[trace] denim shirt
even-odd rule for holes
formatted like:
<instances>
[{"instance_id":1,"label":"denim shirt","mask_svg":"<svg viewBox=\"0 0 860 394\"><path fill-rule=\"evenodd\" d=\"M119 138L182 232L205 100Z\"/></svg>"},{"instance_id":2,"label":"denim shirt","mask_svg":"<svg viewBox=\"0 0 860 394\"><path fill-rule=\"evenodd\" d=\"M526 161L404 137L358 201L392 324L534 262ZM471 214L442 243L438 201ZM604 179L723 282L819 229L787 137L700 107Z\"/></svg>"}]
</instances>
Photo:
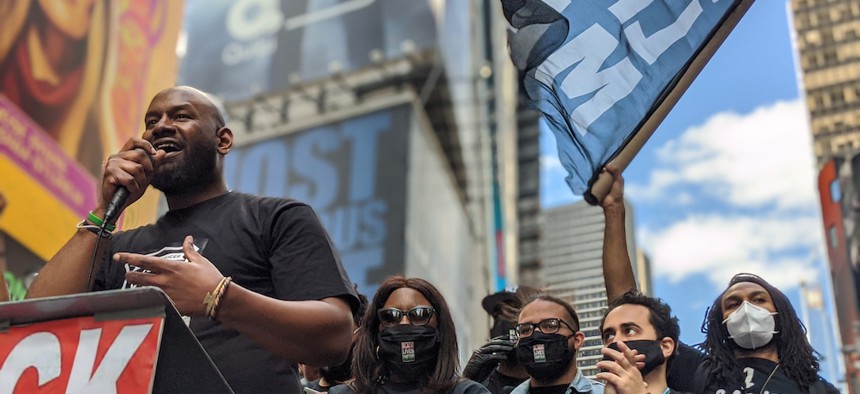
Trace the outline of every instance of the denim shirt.
<instances>
[{"instance_id":1,"label":"denim shirt","mask_svg":"<svg viewBox=\"0 0 860 394\"><path fill-rule=\"evenodd\" d=\"M576 375L568 387L566 394L580 393L583 394L603 394L604 390L604 383L587 379L582 374L578 369ZM510 394L528 394L530 390L530 379L528 379L514 389Z\"/></svg>"}]
</instances>

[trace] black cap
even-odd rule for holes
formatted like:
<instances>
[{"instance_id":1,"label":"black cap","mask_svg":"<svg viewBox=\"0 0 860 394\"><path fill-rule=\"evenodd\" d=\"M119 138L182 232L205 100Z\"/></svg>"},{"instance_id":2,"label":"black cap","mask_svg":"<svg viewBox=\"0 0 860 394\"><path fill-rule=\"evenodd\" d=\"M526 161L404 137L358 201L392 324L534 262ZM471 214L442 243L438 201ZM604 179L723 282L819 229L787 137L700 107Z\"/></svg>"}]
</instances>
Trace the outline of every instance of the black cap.
<instances>
[{"instance_id":1,"label":"black cap","mask_svg":"<svg viewBox=\"0 0 860 394\"><path fill-rule=\"evenodd\" d=\"M488 314L492 315L498 312L499 305L502 303L511 302L518 303L517 287L512 287L484 297L482 301L482 307Z\"/></svg>"}]
</instances>

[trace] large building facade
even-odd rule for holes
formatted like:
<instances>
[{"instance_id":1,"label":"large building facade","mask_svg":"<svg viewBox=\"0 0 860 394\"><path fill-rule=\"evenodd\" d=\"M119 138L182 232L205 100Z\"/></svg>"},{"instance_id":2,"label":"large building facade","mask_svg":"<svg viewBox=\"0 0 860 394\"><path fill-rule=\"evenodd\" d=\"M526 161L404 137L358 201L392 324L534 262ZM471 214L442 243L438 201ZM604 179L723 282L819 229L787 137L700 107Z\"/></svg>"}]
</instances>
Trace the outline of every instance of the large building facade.
<instances>
[{"instance_id":1,"label":"large building facade","mask_svg":"<svg viewBox=\"0 0 860 394\"><path fill-rule=\"evenodd\" d=\"M237 142L224 167L230 188L257 194L290 197L306 201L316 210L337 248L351 280L370 298L381 281L394 274L425 278L438 287L448 300L459 335L461 358L486 342L490 322L480 305L480 299L516 281L517 226L516 73L505 51L505 24L498 1L421 1L379 0L368 2L342 2L307 0L254 1L190 0L186 11L187 53L182 62L181 81L220 95L225 101Z\"/></svg>"},{"instance_id":2,"label":"large building facade","mask_svg":"<svg viewBox=\"0 0 860 394\"><path fill-rule=\"evenodd\" d=\"M598 371L595 364L603 358L599 350L603 347L598 327L603 314L608 305L603 276L602 261L603 233L605 225L602 209L582 201L574 204L543 210L543 232L541 240L541 251L542 275L548 290L551 294L571 303L579 318L581 329L586 335L585 342L577 356L578 367L587 376L595 376ZM632 210L627 203L626 223L628 246L631 262L637 262L636 250L633 232ZM650 283L648 278L637 277L637 282ZM634 274L648 271L634 268Z\"/></svg>"},{"instance_id":3,"label":"large building facade","mask_svg":"<svg viewBox=\"0 0 860 394\"><path fill-rule=\"evenodd\" d=\"M854 394L860 391L860 329L858 280L860 276L858 265L860 258L860 217L858 213L860 198L860 131L860 2L853 0L791 0L790 7L795 33L795 43L813 138L814 149L819 171L818 181L827 251L833 280L834 296L839 323L839 332L843 345L848 390Z\"/></svg>"},{"instance_id":4,"label":"large building facade","mask_svg":"<svg viewBox=\"0 0 860 394\"><path fill-rule=\"evenodd\" d=\"M838 155L848 154L860 150L860 3L855 0L793 0L791 4L799 60L814 139L814 152L820 163Z\"/></svg>"}]
</instances>

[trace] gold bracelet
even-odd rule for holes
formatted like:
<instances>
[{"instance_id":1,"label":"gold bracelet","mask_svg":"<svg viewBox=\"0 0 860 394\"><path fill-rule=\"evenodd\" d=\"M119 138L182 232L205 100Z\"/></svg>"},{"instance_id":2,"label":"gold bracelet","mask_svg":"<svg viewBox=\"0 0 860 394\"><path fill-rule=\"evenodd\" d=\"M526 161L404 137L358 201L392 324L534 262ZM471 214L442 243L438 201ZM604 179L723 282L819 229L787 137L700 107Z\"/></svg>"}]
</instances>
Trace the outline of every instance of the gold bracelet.
<instances>
[{"instance_id":1,"label":"gold bracelet","mask_svg":"<svg viewBox=\"0 0 860 394\"><path fill-rule=\"evenodd\" d=\"M230 277L222 277L215 289L211 292L207 292L203 300L204 308L204 315L214 320L218 306L226 288L233 279Z\"/></svg>"},{"instance_id":2,"label":"gold bracelet","mask_svg":"<svg viewBox=\"0 0 860 394\"><path fill-rule=\"evenodd\" d=\"M208 292L205 296L203 301L204 309L204 315L208 317L210 316L216 297L224 283L226 277L222 277L222 278L216 286L212 292Z\"/></svg>"},{"instance_id":3,"label":"gold bracelet","mask_svg":"<svg viewBox=\"0 0 860 394\"><path fill-rule=\"evenodd\" d=\"M214 320L216 319L219 306L220 306L220 302L224 295L228 286L231 283L232 279L231 277L227 277L217 296L213 307L211 313L209 317Z\"/></svg>"}]
</instances>

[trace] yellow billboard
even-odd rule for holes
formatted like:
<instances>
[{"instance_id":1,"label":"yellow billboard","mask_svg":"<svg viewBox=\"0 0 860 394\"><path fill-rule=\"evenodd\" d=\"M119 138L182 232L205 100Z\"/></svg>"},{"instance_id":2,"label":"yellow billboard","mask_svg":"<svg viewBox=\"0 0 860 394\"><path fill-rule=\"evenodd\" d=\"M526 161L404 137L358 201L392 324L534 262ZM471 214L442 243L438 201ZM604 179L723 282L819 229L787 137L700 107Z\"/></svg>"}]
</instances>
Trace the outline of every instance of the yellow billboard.
<instances>
[{"instance_id":1,"label":"yellow billboard","mask_svg":"<svg viewBox=\"0 0 860 394\"><path fill-rule=\"evenodd\" d=\"M8 205L0 217L0 231L43 261L49 259L73 233L74 227L94 207L104 159L119 148L130 137L141 134L143 114L149 99L159 90L174 85L177 72L176 43L182 20L184 1L162 0L18 0L0 2L0 102L0 191ZM123 224L127 228L146 223L155 217L156 193L148 193L146 200L127 212ZM0 272L8 265L0 255Z\"/></svg>"}]
</instances>

